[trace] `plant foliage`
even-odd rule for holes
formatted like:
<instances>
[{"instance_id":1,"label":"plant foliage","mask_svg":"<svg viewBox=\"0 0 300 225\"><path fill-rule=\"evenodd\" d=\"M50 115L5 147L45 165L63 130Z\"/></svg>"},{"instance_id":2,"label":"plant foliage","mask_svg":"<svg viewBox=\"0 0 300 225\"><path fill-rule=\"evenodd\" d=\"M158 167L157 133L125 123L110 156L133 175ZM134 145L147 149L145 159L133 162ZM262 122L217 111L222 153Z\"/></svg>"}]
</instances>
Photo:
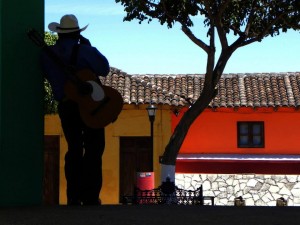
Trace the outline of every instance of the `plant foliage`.
<instances>
[{"instance_id":1,"label":"plant foliage","mask_svg":"<svg viewBox=\"0 0 300 225\"><path fill-rule=\"evenodd\" d=\"M49 83L45 77L44 79L44 114L53 114L57 113L57 107L58 103L54 99L51 87ZM55 43L58 38L58 36L53 34L49 32L45 32L45 34L44 39L47 45L51 45L55 44Z\"/></svg>"}]
</instances>

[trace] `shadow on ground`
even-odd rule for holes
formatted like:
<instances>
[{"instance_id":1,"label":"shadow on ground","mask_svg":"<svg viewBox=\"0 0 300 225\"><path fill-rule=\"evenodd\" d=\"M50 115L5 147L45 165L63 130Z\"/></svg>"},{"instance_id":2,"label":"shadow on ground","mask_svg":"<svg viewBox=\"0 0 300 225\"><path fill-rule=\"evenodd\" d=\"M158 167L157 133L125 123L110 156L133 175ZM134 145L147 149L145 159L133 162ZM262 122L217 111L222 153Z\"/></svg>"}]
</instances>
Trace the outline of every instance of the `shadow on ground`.
<instances>
[{"instance_id":1,"label":"shadow on ground","mask_svg":"<svg viewBox=\"0 0 300 225\"><path fill-rule=\"evenodd\" d=\"M250 206L246 207L222 206L188 206L166 205L105 205L101 206L80 206L74 207L62 206L46 207L48 206L36 207L12 207L0 208L0 224L3 225L92 225L170 225L189 225L193 224L202 225L300 225L300 207L258 207Z\"/></svg>"}]
</instances>

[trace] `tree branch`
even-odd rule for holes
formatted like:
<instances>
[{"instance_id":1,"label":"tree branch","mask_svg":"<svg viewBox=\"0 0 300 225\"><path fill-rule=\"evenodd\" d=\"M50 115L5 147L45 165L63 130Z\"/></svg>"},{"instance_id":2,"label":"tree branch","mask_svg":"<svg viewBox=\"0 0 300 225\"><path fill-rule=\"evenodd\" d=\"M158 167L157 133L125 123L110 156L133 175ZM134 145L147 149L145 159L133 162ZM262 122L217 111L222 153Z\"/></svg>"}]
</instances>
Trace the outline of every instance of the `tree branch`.
<instances>
[{"instance_id":1,"label":"tree branch","mask_svg":"<svg viewBox=\"0 0 300 225\"><path fill-rule=\"evenodd\" d=\"M213 14L210 8L210 4L209 6L210 0L204 0L203 3L208 14L208 17L211 18L212 18Z\"/></svg>"},{"instance_id":2,"label":"tree branch","mask_svg":"<svg viewBox=\"0 0 300 225\"><path fill-rule=\"evenodd\" d=\"M222 25L220 17L217 17L216 20L216 27L218 34L221 45L223 49L228 47L228 43L226 35L226 33L223 28L223 25Z\"/></svg>"},{"instance_id":3,"label":"tree branch","mask_svg":"<svg viewBox=\"0 0 300 225\"><path fill-rule=\"evenodd\" d=\"M261 39L257 37L256 37L243 41L243 43L242 43L236 48L241 47L242 47L250 44L257 41L260 41Z\"/></svg>"},{"instance_id":4,"label":"tree branch","mask_svg":"<svg viewBox=\"0 0 300 225\"><path fill-rule=\"evenodd\" d=\"M141 0L146 4L144 5L148 4L153 7L157 7L159 5L157 4L156 4L147 0Z\"/></svg>"},{"instance_id":5,"label":"tree branch","mask_svg":"<svg viewBox=\"0 0 300 225\"><path fill-rule=\"evenodd\" d=\"M198 39L186 25L182 24L182 31L188 36L191 41L192 41L201 48L207 53L209 52L209 46L206 45L202 40Z\"/></svg>"},{"instance_id":6,"label":"tree branch","mask_svg":"<svg viewBox=\"0 0 300 225\"><path fill-rule=\"evenodd\" d=\"M221 21L222 16L226 8L230 2L230 0L227 0L221 4L220 8L217 15L216 16L215 23L217 30L219 38L222 48L223 49L227 48L228 46L228 41L226 36L226 32L224 31L222 22Z\"/></svg>"},{"instance_id":7,"label":"tree branch","mask_svg":"<svg viewBox=\"0 0 300 225\"><path fill-rule=\"evenodd\" d=\"M213 21L212 20L209 31L210 35L210 44L209 48L208 57L206 71L205 83L210 86L212 85L212 77L213 71L215 64L215 29Z\"/></svg>"},{"instance_id":8,"label":"tree branch","mask_svg":"<svg viewBox=\"0 0 300 225\"><path fill-rule=\"evenodd\" d=\"M261 33L255 35L255 37L248 39L249 31L251 26L251 22L247 24L246 29L248 29L248 31L242 32L241 31L240 36L230 47L232 50L232 52L236 50L237 48L245 46L257 41L260 41L269 34L270 34L269 31L273 25L281 19L286 14L290 12L285 12L283 13L282 13L277 17L270 23L268 25ZM254 14L254 11L253 12ZM250 21L250 18L249 19Z\"/></svg>"},{"instance_id":9,"label":"tree branch","mask_svg":"<svg viewBox=\"0 0 300 225\"><path fill-rule=\"evenodd\" d=\"M230 25L229 28L231 30L235 33L236 33L240 36L243 36L244 34L245 33L239 30L241 29L234 27L236 26Z\"/></svg>"},{"instance_id":10,"label":"tree branch","mask_svg":"<svg viewBox=\"0 0 300 225\"><path fill-rule=\"evenodd\" d=\"M251 11L248 18L249 18L245 29L244 32L246 36L248 36L252 23L254 15L254 11L255 12L253 5L254 7L254 1L252 2Z\"/></svg>"},{"instance_id":11,"label":"tree branch","mask_svg":"<svg viewBox=\"0 0 300 225\"><path fill-rule=\"evenodd\" d=\"M280 16L277 17L270 23L269 24L261 34L262 35L257 36L261 39L260 40L264 38L269 32L269 28L270 30L272 26L276 24L276 22L278 22L281 18L282 20L282 17L290 12L291 11L286 11L288 12L284 12L278 15Z\"/></svg>"},{"instance_id":12,"label":"tree branch","mask_svg":"<svg viewBox=\"0 0 300 225\"><path fill-rule=\"evenodd\" d=\"M212 80L213 87L216 87L222 75L226 65L232 54L232 53L236 50L230 47L224 50L225 49L223 49L217 63L213 72L213 82Z\"/></svg>"},{"instance_id":13,"label":"tree branch","mask_svg":"<svg viewBox=\"0 0 300 225\"><path fill-rule=\"evenodd\" d=\"M223 2L222 3L220 6L218 14L218 17L221 18L223 13L228 5L231 1L232 0L227 0Z\"/></svg>"}]
</instances>

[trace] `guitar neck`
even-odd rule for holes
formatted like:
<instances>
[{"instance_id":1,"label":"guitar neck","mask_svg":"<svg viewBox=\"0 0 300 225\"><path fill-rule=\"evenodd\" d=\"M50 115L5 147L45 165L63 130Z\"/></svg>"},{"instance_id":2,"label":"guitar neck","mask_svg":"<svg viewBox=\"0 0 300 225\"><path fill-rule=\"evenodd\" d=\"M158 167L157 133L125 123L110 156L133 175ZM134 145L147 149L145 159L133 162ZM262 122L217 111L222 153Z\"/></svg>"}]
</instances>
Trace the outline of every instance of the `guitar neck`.
<instances>
[{"instance_id":1,"label":"guitar neck","mask_svg":"<svg viewBox=\"0 0 300 225\"><path fill-rule=\"evenodd\" d=\"M45 45L43 48L43 49L50 58L55 61L56 64L62 69L66 72L70 72L71 68L67 68L71 66L69 66L62 61L64 60L61 60L61 59L55 52L51 50L49 46Z\"/></svg>"},{"instance_id":2,"label":"guitar neck","mask_svg":"<svg viewBox=\"0 0 300 225\"><path fill-rule=\"evenodd\" d=\"M79 79L76 75L76 72L75 67L72 66L65 63L64 62L55 52L51 50L49 46L45 45L43 48L46 53L47 53L50 58L55 61L57 65L61 68L68 78L71 81L75 84L79 86L82 85L83 81Z\"/></svg>"},{"instance_id":3,"label":"guitar neck","mask_svg":"<svg viewBox=\"0 0 300 225\"><path fill-rule=\"evenodd\" d=\"M70 80L75 84L80 85L83 83L76 75L76 72L74 67L65 63L47 44L45 41L43 36L38 32L34 29L30 29L27 33L28 37L39 47L41 47L56 64L61 68L68 78Z\"/></svg>"}]
</instances>

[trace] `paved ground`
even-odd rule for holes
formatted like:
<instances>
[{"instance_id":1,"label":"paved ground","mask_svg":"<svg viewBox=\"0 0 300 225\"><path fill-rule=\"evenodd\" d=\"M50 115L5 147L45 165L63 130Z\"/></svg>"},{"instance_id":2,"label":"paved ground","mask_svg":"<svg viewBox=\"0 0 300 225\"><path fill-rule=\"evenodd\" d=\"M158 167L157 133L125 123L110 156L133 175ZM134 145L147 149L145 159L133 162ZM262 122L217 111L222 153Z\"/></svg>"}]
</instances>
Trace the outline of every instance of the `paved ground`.
<instances>
[{"instance_id":1,"label":"paved ground","mask_svg":"<svg viewBox=\"0 0 300 225\"><path fill-rule=\"evenodd\" d=\"M28 207L0 208L0 225L92 225L176 225L265 225L300 225L300 207L253 207L255 206L242 207L226 206L228 207L214 206L188 206L166 205L102 205L104 206L82 207L69 207L65 206L45 207Z\"/></svg>"}]
</instances>

